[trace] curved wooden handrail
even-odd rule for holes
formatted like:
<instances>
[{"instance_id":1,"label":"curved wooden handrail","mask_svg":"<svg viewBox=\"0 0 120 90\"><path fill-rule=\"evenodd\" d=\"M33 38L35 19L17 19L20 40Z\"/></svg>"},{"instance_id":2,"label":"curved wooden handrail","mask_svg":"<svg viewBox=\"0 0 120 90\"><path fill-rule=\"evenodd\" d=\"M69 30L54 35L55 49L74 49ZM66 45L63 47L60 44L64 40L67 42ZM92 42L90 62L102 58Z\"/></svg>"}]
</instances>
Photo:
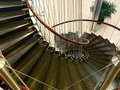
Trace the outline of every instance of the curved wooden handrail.
<instances>
[{"instance_id":1,"label":"curved wooden handrail","mask_svg":"<svg viewBox=\"0 0 120 90\"><path fill-rule=\"evenodd\" d=\"M105 22L101 22L96 20L84 19L78 19L74 20L70 20L56 24L57 25L52 26L52 28L56 27L63 24L72 22L81 21L86 21L95 22L99 22L103 24L107 25L116 29L120 31L120 28L117 27L111 24Z\"/></svg>"},{"instance_id":2,"label":"curved wooden handrail","mask_svg":"<svg viewBox=\"0 0 120 90\"><path fill-rule=\"evenodd\" d=\"M77 42L73 40L71 40L63 36L58 33L48 25L39 17L32 7L29 3L28 0L25 0L26 3L28 7L36 18L50 31L62 39L69 42L79 45L85 45L89 43L89 40L88 40L84 38L83 37L83 41L79 42Z\"/></svg>"}]
</instances>

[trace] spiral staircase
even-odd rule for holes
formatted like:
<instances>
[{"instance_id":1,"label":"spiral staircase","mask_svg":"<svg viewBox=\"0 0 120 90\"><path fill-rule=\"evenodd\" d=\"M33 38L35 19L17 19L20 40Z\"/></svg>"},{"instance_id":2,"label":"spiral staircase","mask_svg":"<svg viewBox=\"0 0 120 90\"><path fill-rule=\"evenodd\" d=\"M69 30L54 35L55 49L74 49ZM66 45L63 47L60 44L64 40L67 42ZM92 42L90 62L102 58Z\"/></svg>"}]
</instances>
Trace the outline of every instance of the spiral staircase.
<instances>
[{"instance_id":1,"label":"spiral staircase","mask_svg":"<svg viewBox=\"0 0 120 90\"><path fill-rule=\"evenodd\" d=\"M49 42L45 40L43 36L39 34L39 32L33 24L33 22L31 19L27 5L23 1L19 0L0 0L0 49L3 55L6 59L6 62L8 62L28 87L31 90L85 90L94 90L96 84L100 81L100 83L96 89L97 90L102 90L100 89L102 86L107 76L110 72L113 65L110 65L110 66L106 68L108 69L101 81L100 80L101 78L106 69L102 69L105 67L109 64L111 64L111 60L112 58L116 53L116 46L112 43L110 43L108 39L104 39L102 36L91 33L84 32L81 37L86 39L89 40L89 44L81 46L83 47L83 56L78 58L76 58L68 57L67 54L62 54L58 51L56 51L54 47L50 46ZM22 86L24 86L18 78L12 71L11 69L7 67L8 70L10 74L14 79L17 84L21 86L22 90L28 90L27 88L23 87ZM114 79L114 81L109 85L114 87L115 88L117 87L120 80L120 75L116 75L118 76ZM1 79L1 81L0 86L5 90L11 89L11 88L5 81ZM108 90L112 90L109 87Z\"/></svg>"}]
</instances>

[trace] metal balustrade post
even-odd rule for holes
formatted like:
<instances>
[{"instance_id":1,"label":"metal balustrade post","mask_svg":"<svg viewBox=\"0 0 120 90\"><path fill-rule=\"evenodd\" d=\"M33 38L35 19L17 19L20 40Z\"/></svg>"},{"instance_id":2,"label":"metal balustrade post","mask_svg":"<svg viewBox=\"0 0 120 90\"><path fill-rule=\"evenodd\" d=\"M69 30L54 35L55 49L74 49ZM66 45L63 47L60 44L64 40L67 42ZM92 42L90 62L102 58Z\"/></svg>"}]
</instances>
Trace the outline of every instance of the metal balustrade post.
<instances>
[{"instance_id":1,"label":"metal balustrade post","mask_svg":"<svg viewBox=\"0 0 120 90\"><path fill-rule=\"evenodd\" d=\"M109 66L110 64L110 66L106 68L104 72L103 73L103 74L96 85L94 89L95 90L99 90L97 89L101 88L104 83L104 82L111 71L111 69L112 69L114 65L110 62Z\"/></svg>"},{"instance_id":2,"label":"metal balustrade post","mask_svg":"<svg viewBox=\"0 0 120 90\"><path fill-rule=\"evenodd\" d=\"M114 65L111 71L103 84L103 85L100 90L106 90L107 88L110 84L115 78L119 72L120 70L120 60L117 60L113 62L114 64Z\"/></svg>"},{"instance_id":3,"label":"metal balustrade post","mask_svg":"<svg viewBox=\"0 0 120 90\"><path fill-rule=\"evenodd\" d=\"M4 59L3 55L0 54L0 74L1 76L7 83L12 89L13 90L21 90L17 83L15 81L12 77L9 72L5 66L5 57Z\"/></svg>"}]
</instances>

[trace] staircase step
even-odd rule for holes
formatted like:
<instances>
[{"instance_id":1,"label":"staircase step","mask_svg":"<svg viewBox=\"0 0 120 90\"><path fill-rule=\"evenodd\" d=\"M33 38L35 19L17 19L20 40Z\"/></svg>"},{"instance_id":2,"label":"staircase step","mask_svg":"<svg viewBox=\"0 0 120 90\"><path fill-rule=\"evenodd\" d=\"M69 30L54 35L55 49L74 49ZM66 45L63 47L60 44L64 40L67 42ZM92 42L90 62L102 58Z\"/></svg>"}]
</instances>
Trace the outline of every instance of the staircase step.
<instances>
[{"instance_id":1,"label":"staircase step","mask_svg":"<svg viewBox=\"0 0 120 90\"><path fill-rule=\"evenodd\" d=\"M37 43L37 38L30 38L30 39L24 42L24 44L22 43L13 48L12 47L12 51L6 54L8 55L5 56L9 63L12 65L22 56L32 47Z\"/></svg>"},{"instance_id":2,"label":"staircase step","mask_svg":"<svg viewBox=\"0 0 120 90\"><path fill-rule=\"evenodd\" d=\"M84 65L86 65L81 62L75 61L74 62L74 63L76 67L78 73L81 78L79 79L81 80L83 81L80 82L82 86L82 90L90 90L91 84L90 86L90 82L86 82L86 78L85 80L82 80L84 78L87 77L87 74L84 70ZM83 66L82 67L82 65L83 65ZM88 78L87 79L88 81Z\"/></svg>"},{"instance_id":3,"label":"staircase step","mask_svg":"<svg viewBox=\"0 0 120 90\"><path fill-rule=\"evenodd\" d=\"M46 76L49 69L50 64L52 57L53 53L51 53L51 49L46 50L48 51L44 51L46 52L42 54L42 55L34 66L29 75L34 78L41 81L42 82L44 82ZM42 84L41 83L31 79L27 78L25 81L25 82L30 89L33 90L37 90L38 88L41 89L42 88ZM46 56L47 54L47 58Z\"/></svg>"},{"instance_id":4,"label":"staircase step","mask_svg":"<svg viewBox=\"0 0 120 90\"><path fill-rule=\"evenodd\" d=\"M57 87L59 90L63 90L67 88L66 87L70 86L72 84L71 81L71 77L69 68L68 64L68 60L67 60L63 57L61 57L59 61L60 64L59 65L60 70L57 72L59 73L58 76L59 74L58 80L57 84L58 82ZM71 88L68 90L73 90Z\"/></svg>"},{"instance_id":5,"label":"staircase step","mask_svg":"<svg viewBox=\"0 0 120 90\"><path fill-rule=\"evenodd\" d=\"M10 6L17 5L21 5L23 2L20 0L0 0L0 7L5 6L9 6L12 5Z\"/></svg>"},{"instance_id":6,"label":"staircase step","mask_svg":"<svg viewBox=\"0 0 120 90\"><path fill-rule=\"evenodd\" d=\"M13 28L6 29L4 30L5 29L0 30L0 37L4 37L16 32L17 32L21 30L26 29L32 24L29 23L27 23Z\"/></svg>"},{"instance_id":7,"label":"staircase step","mask_svg":"<svg viewBox=\"0 0 120 90\"><path fill-rule=\"evenodd\" d=\"M110 61L105 62L105 60L99 59L101 60L93 58L88 58L90 59L86 60L94 64L96 68L101 69L107 65L108 65Z\"/></svg>"},{"instance_id":8,"label":"staircase step","mask_svg":"<svg viewBox=\"0 0 120 90\"><path fill-rule=\"evenodd\" d=\"M46 45L45 47L43 43L40 44L38 44L33 48L21 57L18 61L18 62L15 63L13 67L15 69L16 69L21 72L25 74L28 74L36 63L41 55L43 54L46 48ZM26 77L24 75L18 74L21 78L22 79L24 80ZM15 76L13 76L18 83L20 82L18 78Z\"/></svg>"},{"instance_id":9,"label":"staircase step","mask_svg":"<svg viewBox=\"0 0 120 90\"><path fill-rule=\"evenodd\" d=\"M90 34L85 32L80 36L83 38L87 38Z\"/></svg>"},{"instance_id":10,"label":"staircase step","mask_svg":"<svg viewBox=\"0 0 120 90\"><path fill-rule=\"evenodd\" d=\"M103 80L103 76L104 75L107 68L107 72L109 69L108 69L108 66L107 66L108 64L105 65L99 62L95 62L95 60L94 61L92 59L91 62L95 65L96 68L98 68L98 72L96 73L98 75L94 76L96 79L98 84L98 81L100 81L102 77L102 81L105 81ZM103 82L101 82L99 83L99 86L101 86L101 84L103 84ZM104 79L107 78L104 76ZM97 76L99 76L98 78ZM98 88L96 90L98 90ZM89 60L90 61L90 60ZM109 74L109 73L108 73ZM96 77L97 77L97 78ZM108 90L108 89L107 90Z\"/></svg>"},{"instance_id":11,"label":"staircase step","mask_svg":"<svg viewBox=\"0 0 120 90\"><path fill-rule=\"evenodd\" d=\"M92 54L95 54L98 55L96 54L100 55L104 55L102 54L107 55L115 55L116 54L116 50L114 49L110 49L112 50L100 50L96 51L98 50L95 50L87 51Z\"/></svg>"},{"instance_id":12,"label":"staircase step","mask_svg":"<svg viewBox=\"0 0 120 90\"><path fill-rule=\"evenodd\" d=\"M90 52L89 57L93 57L97 59L97 58L101 59L110 60L112 59L113 55L103 55L105 54L101 55L96 54L98 55L94 54L96 53L92 54Z\"/></svg>"},{"instance_id":13,"label":"staircase step","mask_svg":"<svg viewBox=\"0 0 120 90\"><path fill-rule=\"evenodd\" d=\"M103 40L104 40L101 36L97 36L96 38L91 41L90 42L87 46L87 48L90 46L102 41Z\"/></svg>"},{"instance_id":14,"label":"staircase step","mask_svg":"<svg viewBox=\"0 0 120 90\"><path fill-rule=\"evenodd\" d=\"M35 32L37 32L32 29L24 29L26 30L22 30L18 32L8 36L1 38L0 39L0 45L1 51L2 51L8 48L16 43L21 40L33 33ZM18 35L18 33L19 33L19 34Z\"/></svg>"},{"instance_id":15,"label":"staircase step","mask_svg":"<svg viewBox=\"0 0 120 90\"><path fill-rule=\"evenodd\" d=\"M90 57L89 58L89 59L99 63L105 65L109 64L110 61L112 61L105 58L104 59L98 58L92 56Z\"/></svg>"},{"instance_id":16,"label":"staircase step","mask_svg":"<svg viewBox=\"0 0 120 90\"><path fill-rule=\"evenodd\" d=\"M57 84L57 80L58 76L57 78L58 74L57 72L59 71L58 64L59 64L58 61L59 58L57 57L59 57L58 54L54 54L50 65L49 68L48 73L47 71L46 77L44 83L45 83L52 86L56 88ZM47 86L43 85L42 90L50 90L48 89L52 90L52 88Z\"/></svg>"},{"instance_id":17,"label":"staircase step","mask_svg":"<svg viewBox=\"0 0 120 90\"><path fill-rule=\"evenodd\" d=\"M91 75L93 76L88 77L91 78L92 81L94 85L95 85L97 81L96 81L95 77L96 78L95 76L97 75L92 73L94 73L98 70L97 67L95 68L94 64L90 62L88 61L90 60L85 60L84 62L86 65L86 69L88 70L88 74L90 74L87 76ZM92 75L92 74L93 74L94 75Z\"/></svg>"},{"instance_id":18,"label":"staircase step","mask_svg":"<svg viewBox=\"0 0 120 90\"><path fill-rule=\"evenodd\" d=\"M85 78L88 76L93 72L89 72L91 71L90 67L88 67L87 62L83 62L85 61L77 63L76 62L76 67L79 68L79 73L81 74L82 78L83 79L85 79L80 82L83 83L81 82L85 83L85 87L84 85L83 90L93 90L95 86L95 84L92 79L91 77Z\"/></svg>"},{"instance_id":19,"label":"staircase step","mask_svg":"<svg viewBox=\"0 0 120 90\"><path fill-rule=\"evenodd\" d=\"M96 84L99 77L100 77L101 72L97 72L99 70L100 70L98 66L92 62L88 60L87 61L84 61L85 63L87 63L87 66L90 68L90 72L89 73L90 73L90 75L92 75L91 78L93 79L94 84ZM97 73L96 72L97 72ZM94 74L93 73L94 73ZM93 74L93 75L92 74Z\"/></svg>"},{"instance_id":20,"label":"staircase step","mask_svg":"<svg viewBox=\"0 0 120 90\"><path fill-rule=\"evenodd\" d=\"M27 14L22 14L24 15L20 15L9 17L0 19L0 25L6 24L12 22L22 20L30 16Z\"/></svg>"},{"instance_id":21,"label":"staircase step","mask_svg":"<svg viewBox=\"0 0 120 90\"><path fill-rule=\"evenodd\" d=\"M24 15L22 14L28 13L28 10L23 10L19 11L15 11L5 12L0 12L0 19L4 18L11 17L19 15Z\"/></svg>"},{"instance_id":22,"label":"staircase step","mask_svg":"<svg viewBox=\"0 0 120 90\"><path fill-rule=\"evenodd\" d=\"M24 43L30 39L35 37L33 36L38 32L34 32L32 33L23 39L19 41L10 47L6 49L3 51L1 52L5 55L3 56L6 56L13 51L20 45ZM43 38L39 40L39 37L38 40L39 42L41 40L42 42Z\"/></svg>"},{"instance_id":23,"label":"staircase step","mask_svg":"<svg viewBox=\"0 0 120 90\"><path fill-rule=\"evenodd\" d=\"M18 27L25 24L30 23L32 26L31 20L30 19L26 20L23 19L23 20L16 21L9 23L1 25L0 26L0 34L2 32L3 33L5 31L10 29L10 30Z\"/></svg>"},{"instance_id":24,"label":"staircase step","mask_svg":"<svg viewBox=\"0 0 120 90\"><path fill-rule=\"evenodd\" d=\"M72 80L72 84L73 84L79 81L81 78L79 75L79 72L78 74L77 69L75 65L73 60L68 60L68 62L70 73ZM72 87L74 90L82 90L83 86L84 87L82 83L79 83L75 85Z\"/></svg>"},{"instance_id":25,"label":"staircase step","mask_svg":"<svg viewBox=\"0 0 120 90\"><path fill-rule=\"evenodd\" d=\"M106 39L102 41L93 45L89 46L90 47L86 49L93 49L104 46L105 45L110 45L110 41L109 43L108 39Z\"/></svg>"},{"instance_id":26,"label":"staircase step","mask_svg":"<svg viewBox=\"0 0 120 90\"><path fill-rule=\"evenodd\" d=\"M88 59L84 61L86 64L87 62L87 64L91 69L94 73L95 72L99 70L100 69L97 65L100 63L93 63L94 61L89 58ZM105 65L104 64L104 66L105 66Z\"/></svg>"},{"instance_id":27,"label":"staircase step","mask_svg":"<svg viewBox=\"0 0 120 90\"><path fill-rule=\"evenodd\" d=\"M6 6L0 7L0 12L4 12L17 11L24 9L22 8L27 8L27 6L25 5L16 5L14 6Z\"/></svg>"},{"instance_id":28,"label":"staircase step","mask_svg":"<svg viewBox=\"0 0 120 90\"><path fill-rule=\"evenodd\" d=\"M107 44L109 45L99 46L101 47L90 48L86 49L90 51L92 50L96 51L94 50L98 51L97 50L103 51L101 50L109 50L114 49L115 51L116 48L114 44Z\"/></svg>"},{"instance_id":29,"label":"staircase step","mask_svg":"<svg viewBox=\"0 0 120 90\"><path fill-rule=\"evenodd\" d=\"M89 77L92 79L92 83L93 81L95 85L98 83L104 71L103 68L105 68L106 65L103 66L102 64L101 67L97 67L100 66L98 64L100 63L93 63L93 61L88 60L84 61L87 62L87 65L90 69L90 75L93 75Z\"/></svg>"},{"instance_id":30,"label":"staircase step","mask_svg":"<svg viewBox=\"0 0 120 90\"><path fill-rule=\"evenodd\" d=\"M95 34L91 33L87 38L90 42L97 37Z\"/></svg>"}]
</instances>

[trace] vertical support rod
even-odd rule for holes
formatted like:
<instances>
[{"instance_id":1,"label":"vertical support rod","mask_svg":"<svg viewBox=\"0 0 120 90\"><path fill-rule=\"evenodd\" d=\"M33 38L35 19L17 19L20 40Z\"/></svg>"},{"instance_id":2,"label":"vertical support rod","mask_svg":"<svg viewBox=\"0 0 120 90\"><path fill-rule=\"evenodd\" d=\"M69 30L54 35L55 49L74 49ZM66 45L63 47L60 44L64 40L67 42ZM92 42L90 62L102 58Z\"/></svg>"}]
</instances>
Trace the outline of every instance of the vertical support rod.
<instances>
[{"instance_id":1,"label":"vertical support rod","mask_svg":"<svg viewBox=\"0 0 120 90\"><path fill-rule=\"evenodd\" d=\"M81 28L80 32L81 31L80 35L81 34L79 37L81 36L83 32L82 31L82 0L80 0L80 14L81 12L80 17L81 21L80 22L80 30Z\"/></svg>"},{"instance_id":2,"label":"vertical support rod","mask_svg":"<svg viewBox=\"0 0 120 90\"><path fill-rule=\"evenodd\" d=\"M119 72L120 70L120 61L118 61L116 65L115 65L106 79L103 85L100 90L106 90L107 88L110 84L115 78Z\"/></svg>"},{"instance_id":3,"label":"vertical support rod","mask_svg":"<svg viewBox=\"0 0 120 90\"><path fill-rule=\"evenodd\" d=\"M7 83L12 89L13 90L21 90L17 83L15 81L12 77L9 72L5 66L5 59L1 54L0 56L0 74L1 76Z\"/></svg>"},{"instance_id":4,"label":"vertical support rod","mask_svg":"<svg viewBox=\"0 0 120 90\"><path fill-rule=\"evenodd\" d=\"M76 32L78 37L82 37L81 36L83 32L82 31L82 20L79 22L79 27L78 25L79 29L77 32ZM82 19L82 4L82 0L78 0L80 10L79 8L79 19Z\"/></svg>"}]
</instances>

